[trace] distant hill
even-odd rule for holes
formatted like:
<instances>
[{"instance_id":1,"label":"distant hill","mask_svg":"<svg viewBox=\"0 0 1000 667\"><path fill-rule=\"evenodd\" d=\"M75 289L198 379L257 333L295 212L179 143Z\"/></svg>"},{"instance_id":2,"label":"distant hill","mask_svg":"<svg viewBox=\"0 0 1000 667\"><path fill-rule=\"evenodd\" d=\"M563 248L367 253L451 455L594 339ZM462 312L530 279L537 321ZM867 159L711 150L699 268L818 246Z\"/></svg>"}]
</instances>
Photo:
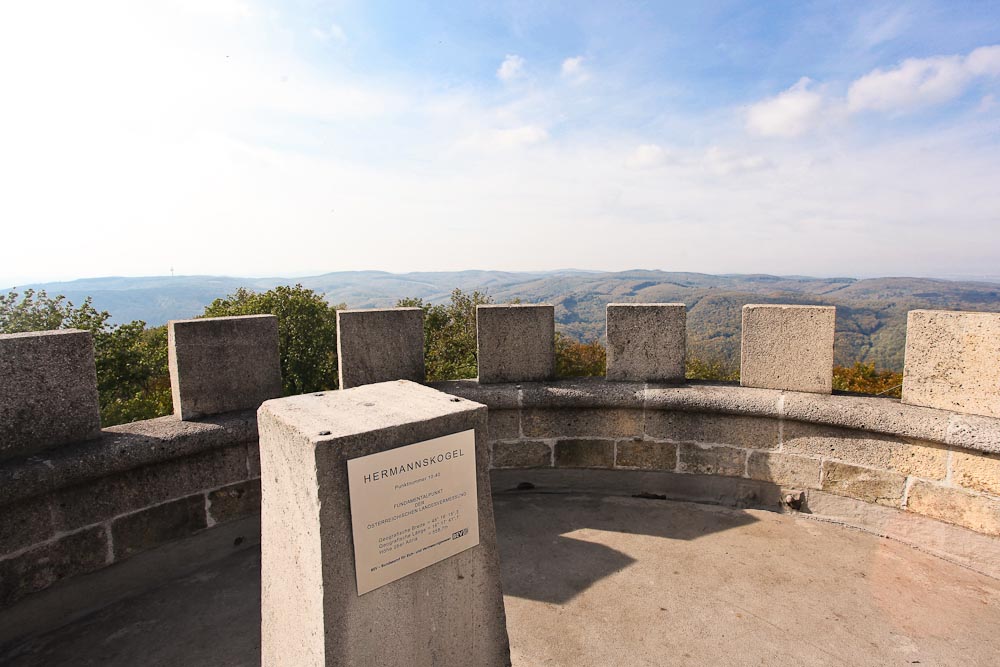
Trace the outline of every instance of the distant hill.
<instances>
[{"instance_id":1,"label":"distant hill","mask_svg":"<svg viewBox=\"0 0 1000 667\"><path fill-rule=\"evenodd\" d=\"M77 304L90 295L96 308L109 311L117 323L139 319L151 326L200 314L208 303L242 286L261 291L278 285L300 283L323 294L332 304L344 303L353 308L392 306L403 297L420 297L431 302L445 301L453 289L488 291L498 302L518 298L525 302L546 302L555 304L557 322L561 331L583 341L603 337L607 302L684 302L688 307L689 349L699 357L738 362L741 308L745 303L779 303L837 305L836 363L849 364L858 361L875 362L878 367L902 370L906 311L922 308L1000 312L1000 283L952 281L920 278L885 278L867 279L756 275L716 275L639 270L612 273L565 270L539 273L487 271L392 273L374 271L333 273L301 278L243 278L208 276L149 277L135 278L112 277L22 286L45 290L51 295L62 294Z\"/></svg>"}]
</instances>

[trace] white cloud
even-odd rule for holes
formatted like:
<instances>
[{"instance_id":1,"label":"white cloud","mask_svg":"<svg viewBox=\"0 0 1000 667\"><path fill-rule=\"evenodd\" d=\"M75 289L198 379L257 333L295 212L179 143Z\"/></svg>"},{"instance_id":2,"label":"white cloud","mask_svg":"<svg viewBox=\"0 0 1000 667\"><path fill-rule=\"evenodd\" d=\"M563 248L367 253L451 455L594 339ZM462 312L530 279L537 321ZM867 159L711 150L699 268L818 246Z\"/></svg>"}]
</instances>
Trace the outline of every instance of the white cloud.
<instances>
[{"instance_id":1,"label":"white cloud","mask_svg":"<svg viewBox=\"0 0 1000 667\"><path fill-rule=\"evenodd\" d=\"M523 76L526 60L520 56L512 54L508 54L497 70L496 74L499 79L505 82L511 81Z\"/></svg>"},{"instance_id":2,"label":"white cloud","mask_svg":"<svg viewBox=\"0 0 1000 667\"><path fill-rule=\"evenodd\" d=\"M847 97L848 107L852 112L867 110L886 111L906 111L947 101L962 93L973 76L964 65L962 57L956 56L938 56L929 58L904 60L898 67L888 70L877 69L853 82L849 88Z\"/></svg>"},{"instance_id":3,"label":"white cloud","mask_svg":"<svg viewBox=\"0 0 1000 667\"><path fill-rule=\"evenodd\" d=\"M853 112L868 110L888 112L905 112L949 101L963 94L976 77L1000 75L1000 45L977 48L965 57L955 55L907 59L895 68L887 70L877 69L855 81L849 88L847 97L848 107Z\"/></svg>"},{"instance_id":4,"label":"white cloud","mask_svg":"<svg viewBox=\"0 0 1000 667\"><path fill-rule=\"evenodd\" d=\"M576 56L565 59L562 63L561 68L561 73L563 77L577 83L581 83L589 79L590 75L584 64L584 56Z\"/></svg>"},{"instance_id":5,"label":"white cloud","mask_svg":"<svg viewBox=\"0 0 1000 667\"><path fill-rule=\"evenodd\" d=\"M797 137L811 129L818 123L823 107L823 96L818 92L809 88L813 81L804 76L790 88L773 97L766 99L751 106L747 114L746 126L749 131L762 136Z\"/></svg>"},{"instance_id":6,"label":"white cloud","mask_svg":"<svg viewBox=\"0 0 1000 667\"><path fill-rule=\"evenodd\" d=\"M989 46L977 48L968 55L965 60L965 64L970 73L979 76L995 76L1000 75L1000 45Z\"/></svg>"},{"instance_id":7,"label":"white cloud","mask_svg":"<svg viewBox=\"0 0 1000 667\"><path fill-rule=\"evenodd\" d=\"M656 144L642 144L637 147L628 157L625 162L626 167L637 169L649 169L664 166L674 160L674 156L671 152Z\"/></svg>"}]
</instances>

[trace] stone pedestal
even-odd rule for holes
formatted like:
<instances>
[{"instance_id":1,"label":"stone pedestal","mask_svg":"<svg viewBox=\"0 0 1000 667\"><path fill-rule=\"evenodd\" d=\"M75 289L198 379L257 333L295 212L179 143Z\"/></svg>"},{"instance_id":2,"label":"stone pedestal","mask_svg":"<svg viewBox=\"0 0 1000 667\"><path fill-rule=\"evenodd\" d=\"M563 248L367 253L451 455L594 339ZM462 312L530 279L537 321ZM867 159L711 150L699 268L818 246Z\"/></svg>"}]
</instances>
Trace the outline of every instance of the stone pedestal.
<instances>
[{"instance_id":1,"label":"stone pedestal","mask_svg":"<svg viewBox=\"0 0 1000 667\"><path fill-rule=\"evenodd\" d=\"M262 662L263 666L372 665L498 666L510 664L489 480L485 406L407 381L393 381L337 391L267 401L259 410L262 490ZM479 544L359 596L358 592L347 461L470 430L474 431L476 493L478 500Z\"/></svg>"}]
</instances>

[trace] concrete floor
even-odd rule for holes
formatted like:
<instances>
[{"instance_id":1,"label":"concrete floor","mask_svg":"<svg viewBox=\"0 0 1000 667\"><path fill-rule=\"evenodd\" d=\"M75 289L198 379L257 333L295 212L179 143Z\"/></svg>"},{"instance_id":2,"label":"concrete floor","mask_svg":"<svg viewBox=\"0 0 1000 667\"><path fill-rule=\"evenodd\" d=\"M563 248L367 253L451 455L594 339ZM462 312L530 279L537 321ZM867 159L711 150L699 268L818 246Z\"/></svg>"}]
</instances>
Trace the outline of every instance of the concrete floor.
<instances>
[{"instance_id":1,"label":"concrete floor","mask_svg":"<svg viewBox=\"0 0 1000 667\"><path fill-rule=\"evenodd\" d=\"M896 543L834 525L786 515L645 499L528 493L495 497L513 662L517 665L782 665L1000 665L1000 582ZM259 551L249 548L205 567L194 574L120 602L57 631L0 647L0 664L13 667L69 665L230 666L259 664Z\"/></svg>"}]
</instances>

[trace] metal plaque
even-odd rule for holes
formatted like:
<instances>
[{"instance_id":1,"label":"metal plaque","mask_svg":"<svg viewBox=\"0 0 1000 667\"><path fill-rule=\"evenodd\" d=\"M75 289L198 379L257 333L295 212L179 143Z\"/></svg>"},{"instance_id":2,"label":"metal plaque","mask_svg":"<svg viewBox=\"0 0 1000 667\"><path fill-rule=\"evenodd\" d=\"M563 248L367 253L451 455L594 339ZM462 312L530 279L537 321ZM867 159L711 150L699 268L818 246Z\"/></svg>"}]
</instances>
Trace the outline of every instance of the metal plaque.
<instances>
[{"instance_id":1,"label":"metal plaque","mask_svg":"<svg viewBox=\"0 0 1000 667\"><path fill-rule=\"evenodd\" d=\"M479 528L474 429L461 432L347 461L358 596L404 577L479 544Z\"/></svg>"}]
</instances>

